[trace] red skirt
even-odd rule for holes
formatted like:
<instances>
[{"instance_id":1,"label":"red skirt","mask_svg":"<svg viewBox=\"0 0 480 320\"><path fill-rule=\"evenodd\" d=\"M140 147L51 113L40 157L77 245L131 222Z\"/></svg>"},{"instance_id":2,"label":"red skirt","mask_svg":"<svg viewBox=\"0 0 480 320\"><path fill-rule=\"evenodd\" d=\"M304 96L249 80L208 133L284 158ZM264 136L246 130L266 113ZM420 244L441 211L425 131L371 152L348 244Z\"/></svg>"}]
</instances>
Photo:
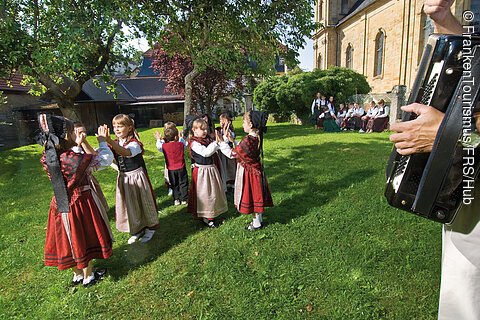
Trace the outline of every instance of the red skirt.
<instances>
[{"instance_id":1,"label":"red skirt","mask_svg":"<svg viewBox=\"0 0 480 320\"><path fill-rule=\"evenodd\" d=\"M80 191L77 189L74 193L70 202L70 211L62 217L62 214L58 212L54 198L52 199L48 219L44 257L46 266L57 266L59 270L75 267L82 269L87 267L90 260L98 258L108 259L112 254L112 239L110 235L110 230L105 221L93 197L90 189Z\"/></svg>"},{"instance_id":2,"label":"red skirt","mask_svg":"<svg viewBox=\"0 0 480 320\"><path fill-rule=\"evenodd\" d=\"M247 170L238 163L237 170L237 174L235 188L235 197L234 201L236 207L239 212L244 214L259 213L263 213L266 207L273 207L273 201L267 180L263 172L259 175L252 170Z\"/></svg>"}]
</instances>

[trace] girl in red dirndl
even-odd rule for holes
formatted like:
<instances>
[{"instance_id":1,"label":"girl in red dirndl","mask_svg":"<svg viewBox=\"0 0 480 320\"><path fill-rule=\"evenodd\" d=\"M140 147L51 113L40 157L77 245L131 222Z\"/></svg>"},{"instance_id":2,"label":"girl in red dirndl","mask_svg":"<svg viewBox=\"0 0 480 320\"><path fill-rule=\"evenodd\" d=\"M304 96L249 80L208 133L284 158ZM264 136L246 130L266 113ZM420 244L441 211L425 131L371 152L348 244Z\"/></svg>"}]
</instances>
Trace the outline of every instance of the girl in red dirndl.
<instances>
[{"instance_id":1,"label":"girl in red dirndl","mask_svg":"<svg viewBox=\"0 0 480 320\"><path fill-rule=\"evenodd\" d=\"M52 183L54 192L49 211L44 254L45 266L55 266L60 270L72 268L74 275L72 284L77 285L82 283L86 286L92 285L103 275L104 271L93 271L92 259L105 259L110 257L112 253L112 236L105 209L97 195L92 189L89 178L93 171L110 165L113 160L113 155L105 142L105 138L108 134L108 128L104 126L99 127L97 136L99 143L99 149L95 152L89 154L89 150L94 150L88 145L84 134L76 134L72 122L66 118L42 114L39 119L42 131L39 135L37 140L45 149L41 161ZM74 152L71 148L76 145L85 149L84 154Z\"/></svg>"},{"instance_id":2,"label":"girl in red dirndl","mask_svg":"<svg viewBox=\"0 0 480 320\"><path fill-rule=\"evenodd\" d=\"M268 116L265 112L255 111L250 111L244 114L243 123L243 129L247 134L233 150L224 140L224 138L217 135L217 141L223 154L230 158L236 158L237 162L237 166L234 196L234 204L239 212L245 214L253 214L253 221L247 226L247 230L252 231L259 229L263 227L263 213L266 207L273 207L273 203L271 194L261 161L263 139L263 135L266 131L266 121ZM226 138L233 141L226 130L227 134Z\"/></svg>"}]
</instances>

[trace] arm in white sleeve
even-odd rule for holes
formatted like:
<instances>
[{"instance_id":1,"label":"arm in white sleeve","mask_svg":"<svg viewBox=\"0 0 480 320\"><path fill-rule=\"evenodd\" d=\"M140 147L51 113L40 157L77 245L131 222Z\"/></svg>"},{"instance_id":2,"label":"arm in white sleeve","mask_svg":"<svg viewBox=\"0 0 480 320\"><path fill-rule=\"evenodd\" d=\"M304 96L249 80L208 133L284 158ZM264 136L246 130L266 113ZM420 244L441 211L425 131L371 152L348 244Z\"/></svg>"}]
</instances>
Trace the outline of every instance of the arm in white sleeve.
<instances>
[{"instance_id":1,"label":"arm in white sleeve","mask_svg":"<svg viewBox=\"0 0 480 320\"><path fill-rule=\"evenodd\" d=\"M142 153L142 149L140 145L136 142L132 142L125 146L124 147L124 148L129 149L131 153L131 155L127 157L130 158L134 157L139 154Z\"/></svg>"},{"instance_id":2,"label":"arm in white sleeve","mask_svg":"<svg viewBox=\"0 0 480 320\"><path fill-rule=\"evenodd\" d=\"M234 158L233 153L233 149L229 146L227 142L220 142L219 144L219 148L222 153L227 157L231 159L233 159Z\"/></svg>"},{"instance_id":3,"label":"arm in white sleeve","mask_svg":"<svg viewBox=\"0 0 480 320\"><path fill-rule=\"evenodd\" d=\"M185 140L182 136L181 138L180 136L179 141L180 142L181 142L186 148L187 144L186 138Z\"/></svg>"},{"instance_id":4,"label":"arm in white sleeve","mask_svg":"<svg viewBox=\"0 0 480 320\"><path fill-rule=\"evenodd\" d=\"M334 116L334 109L333 105L329 102L328 104L328 108L331 112L331 114L332 112Z\"/></svg>"},{"instance_id":5,"label":"arm in white sleeve","mask_svg":"<svg viewBox=\"0 0 480 320\"><path fill-rule=\"evenodd\" d=\"M200 155L204 157L209 157L213 155L217 151L219 147L217 142L214 141L207 146L204 146L199 143L195 141L194 141L191 146L191 150Z\"/></svg>"},{"instance_id":6,"label":"arm in white sleeve","mask_svg":"<svg viewBox=\"0 0 480 320\"><path fill-rule=\"evenodd\" d=\"M114 157L112 152L108 146L109 145L105 142L101 142L99 143L99 147L97 150L98 153L95 157L91 164L93 171L102 169L112 164Z\"/></svg>"},{"instance_id":7,"label":"arm in white sleeve","mask_svg":"<svg viewBox=\"0 0 480 320\"><path fill-rule=\"evenodd\" d=\"M384 108L384 112L380 115L377 116L377 118L384 118L389 117L390 109L390 107L389 106L385 106Z\"/></svg>"},{"instance_id":8,"label":"arm in white sleeve","mask_svg":"<svg viewBox=\"0 0 480 320\"><path fill-rule=\"evenodd\" d=\"M163 146L164 141L160 139L157 139L156 144L156 148L161 152L163 152L162 146Z\"/></svg>"}]
</instances>

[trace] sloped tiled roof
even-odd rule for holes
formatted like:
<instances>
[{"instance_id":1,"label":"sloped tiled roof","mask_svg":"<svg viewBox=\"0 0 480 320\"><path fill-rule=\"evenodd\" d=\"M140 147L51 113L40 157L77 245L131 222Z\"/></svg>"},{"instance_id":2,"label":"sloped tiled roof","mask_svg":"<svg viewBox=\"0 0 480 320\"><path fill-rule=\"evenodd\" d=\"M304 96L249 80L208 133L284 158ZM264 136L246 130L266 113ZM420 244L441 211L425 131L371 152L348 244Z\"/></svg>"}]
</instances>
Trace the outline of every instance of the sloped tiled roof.
<instances>
[{"instance_id":1,"label":"sloped tiled roof","mask_svg":"<svg viewBox=\"0 0 480 320\"><path fill-rule=\"evenodd\" d=\"M150 101L173 100L179 100L183 99L183 95L177 95L169 93L166 89L166 83L164 79L156 77L138 77L136 78L132 78L119 80L118 83L132 96L139 101Z\"/></svg>"},{"instance_id":2,"label":"sloped tiled roof","mask_svg":"<svg viewBox=\"0 0 480 320\"><path fill-rule=\"evenodd\" d=\"M114 101L131 103L138 102L161 101L182 100L184 95L177 95L169 93L165 90L166 84L162 78L156 77L136 77L134 78L122 78L117 80L117 96L115 99L113 94L107 93L106 84L102 81L100 81L101 89L95 86L92 80L90 80L83 85L82 92L78 97L76 101L79 102L98 101L96 102Z\"/></svg>"},{"instance_id":3,"label":"sloped tiled roof","mask_svg":"<svg viewBox=\"0 0 480 320\"><path fill-rule=\"evenodd\" d=\"M21 74L17 73L12 77L10 78L0 78L0 91L8 92L27 92L31 89L30 88L29 86L23 86L19 83L22 81L23 77Z\"/></svg>"},{"instance_id":4,"label":"sloped tiled roof","mask_svg":"<svg viewBox=\"0 0 480 320\"><path fill-rule=\"evenodd\" d=\"M114 97L113 93L107 93L106 84L100 80L100 89L94 83L92 79L83 84L82 93L77 97L76 101L95 101L99 102L112 101L120 101L133 102L137 100L132 96L121 86L117 85L116 91L117 97Z\"/></svg>"}]
</instances>

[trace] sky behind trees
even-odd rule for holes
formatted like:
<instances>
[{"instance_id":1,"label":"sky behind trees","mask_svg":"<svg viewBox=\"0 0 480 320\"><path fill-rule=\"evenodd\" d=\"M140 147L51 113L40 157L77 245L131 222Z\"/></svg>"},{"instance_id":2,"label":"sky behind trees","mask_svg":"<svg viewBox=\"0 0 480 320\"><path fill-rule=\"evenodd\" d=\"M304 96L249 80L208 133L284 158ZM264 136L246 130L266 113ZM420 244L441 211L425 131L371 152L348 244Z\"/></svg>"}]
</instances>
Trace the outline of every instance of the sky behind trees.
<instances>
[{"instance_id":1,"label":"sky behind trees","mask_svg":"<svg viewBox=\"0 0 480 320\"><path fill-rule=\"evenodd\" d=\"M312 71L313 69L314 58L313 55L313 40L305 36L306 43L303 49L299 50L299 55L300 67L305 71ZM144 39L135 39L130 42L133 46L145 52L149 47L147 41Z\"/></svg>"}]
</instances>

